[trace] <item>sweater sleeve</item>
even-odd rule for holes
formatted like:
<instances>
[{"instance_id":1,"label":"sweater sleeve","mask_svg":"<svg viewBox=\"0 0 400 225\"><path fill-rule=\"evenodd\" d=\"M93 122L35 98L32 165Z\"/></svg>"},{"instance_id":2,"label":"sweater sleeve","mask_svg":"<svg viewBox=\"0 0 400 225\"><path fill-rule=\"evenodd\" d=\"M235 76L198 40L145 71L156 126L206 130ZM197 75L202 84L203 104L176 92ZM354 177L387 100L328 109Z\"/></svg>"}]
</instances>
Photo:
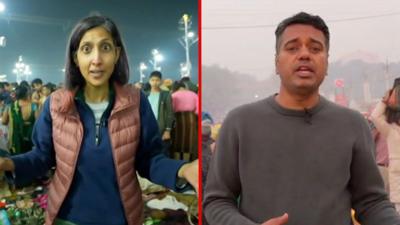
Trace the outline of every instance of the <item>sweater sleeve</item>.
<instances>
[{"instance_id":1,"label":"sweater sleeve","mask_svg":"<svg viewBox=\"0 0 400 225\"><path fill-rule=\"evenodd\" d=\"M361 121L358 125L354 125L359 128L358 130L358 134L356 142L353 147L353 154L351 168L351 178L349 183L349 187L351 194L352 205L356 212L356 217L361 224L366 225L374 225L378 224L383 225L400 225L400 218L393 205L389 200L386 192L384 188L383 180L375 163L372 137L367 122L360 116L359 121Z\"/></svg>"},{"instance_id":2,"label":"sweater sleeve","mask_svg":"<svg viewBox=\"0 0 400 225\"><path fill-rule=\"evenodd\" d=\"M186 162L184 161L170 159L161 152L164 147L159 132L158 125L153 113L152 113L150 104L142 92L140 98L140 115L141 123L139 144L135 164L136 169L142 177L146 178L153 182L174 190L178 190L177 184L177 175L180 168Z\"/></svg>"},{"instance_id":3,"label":"sweater sleeve","mask_svg":"<svg viewBox=\"0 0 400 225\"><path fill-rule=\"evenodd\" d=\"M237 200L241 191L241 185L239 173L238 155L239 147L238 129L235 128L236 120L233 116L231 111L228 115L221 128L217 143L216 151L212 157L206 183L203 206L207 221L211 224L219 225L223 225L227 224L232 225L254 225L258 224L243 216L240 212L237 205Z\"/></svg>"},{"instance_id":4,"label":"sweater sleeve","mask_svg":"<svg viewBox=\"0 0 400 225\"><path fill-rule=\"evenodd\" d=\"M15 179L14 181L16 186L22 186L28 184L38 177L42 176L46 174L50 168L55 166L55 154L53 146L52 131L52 121L50 111L50 98L47 98L44 104L43 110L40 114L39 117L35 123L32 134L33 149L26 153L18 155L12 156L11 159L15 165L15 172L14 170Z\"/></svg>"},{"instance_id":5,"label":"sweater sleeve","mask_svg":"<svg viewBox=\"0 0 400 225\"><path fill-rule=\"evenodd\" d=\"M390 131L390 124L387 122L385 114L386 106L386 104L381 101L377 104L371 115L371 119L378 131L386 138L387 138Z\"/></svg>"}]
</instances>

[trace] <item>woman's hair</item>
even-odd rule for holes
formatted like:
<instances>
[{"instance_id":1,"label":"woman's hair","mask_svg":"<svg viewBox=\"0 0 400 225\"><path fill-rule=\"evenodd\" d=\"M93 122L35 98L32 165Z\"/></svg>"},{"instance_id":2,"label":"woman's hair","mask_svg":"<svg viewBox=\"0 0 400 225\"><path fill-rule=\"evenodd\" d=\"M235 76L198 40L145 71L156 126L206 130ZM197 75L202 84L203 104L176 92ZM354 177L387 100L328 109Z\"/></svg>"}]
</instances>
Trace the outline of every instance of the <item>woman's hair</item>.
<instances>
[{"instance_id":1,"label":"woman's hair","mask_svg":"<svg viewBox=\"0 0 400 225\"><path fill-rule=\"evenodd\" d=\"M85 80L80 71L78 66L75 64L74 59L76 53L79 47L80 42L85 33L89 30L98 27L102 27L109 32L113 39L115 45L120 48L120 53L119 58L116 64L113 72L110 78L110 82L116 82L122 85L126 84L129 79L129 69L128 60L124 45L121 37L116 25L110 18L103 16L96 15L85 18L78 22L78 23L73 30L69 39L66 52L65 79L65 85L67 89L72 90L78 87L83 87L85 84Z\"/></svg>"},{"instance_id":2,"label":"woman's hair","mask_svg":"<svg viewBox=\"0 0 400 225\"><path fill-rule=\"evenodd\" d=\"M185 84L183 83L185 82L179 81L175 81L172 86L172 92L174 92L180 89L181 88L185 88L185 89L187 88Z\"/></svg>"},{"instance_id":3,"label":"woman's hair","mask_svg":"<svg viewBox=\"0 0 400 225\"><path fill-rule=\"evenodd\" d=\"M400 125L400 78L396 78L394 82L393 88L391 90L390 94L395 96L393 96L395 100L394 104L396 104L392 107L387 107L385 113L387 120L388 123L398 123L396 124Z\"/></svg>"},{"instance_id":4,"label":"woman's hair","mask_svg":"<svg viewBox=\"0 0 400 225\"><path fill-rule=\"evenodd\" d=\"M28 87L27 87L24 85L20 85L16 87L15 91L15 95L17 100L24 99L28 98L29 96L29 91Z\"/></svg>"}]
</instances>

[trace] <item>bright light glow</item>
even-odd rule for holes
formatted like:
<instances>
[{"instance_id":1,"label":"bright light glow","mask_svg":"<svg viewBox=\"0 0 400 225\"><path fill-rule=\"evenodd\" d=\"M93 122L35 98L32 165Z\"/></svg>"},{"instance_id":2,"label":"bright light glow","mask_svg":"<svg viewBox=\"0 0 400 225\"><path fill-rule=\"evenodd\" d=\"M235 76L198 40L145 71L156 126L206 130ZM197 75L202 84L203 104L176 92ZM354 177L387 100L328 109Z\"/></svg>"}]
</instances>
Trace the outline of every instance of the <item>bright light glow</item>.
<instances>
[{"instance_id":1,"label":"bright light glow","mask_svg":"<svg viewBox=\"0 0 400 225\"><path fill-rule=\"evenodd\" d=\"M185 23L189 20L189 15L188 14L184 14L183 17L182 17Z\"/></svg>"},{"instance_id":2,"label":"bright light glow","mask_svg":"<svg viewBox=\"0 0 400 225\"><path fill-rule=\"evenodd\" d=\"M7 81L7 75L3 74L1 75L0 76L0 82L4 82Z\"/></svg>"},{"instance_id":3,"label":"bright light glow","mask_svg":"<svg viewBox=\"0 0 400 225\"><path fill-rule=\"evenodd\" d=\"M26 65L26 66L23 73L27 75L31 75L32 73L30 69L29 65Z\"/></svg>"},{"instance_id":4,"label":"bright light glow","mask_svg":"<svg viewBox=\"0 0 400 225\"><path fill-rule=\"evenodd\" d=\"M22 55L21 57L20 55L18 61L15 65L15 68L13 69L13 73L17 74L17 77L21 75L31 75L32 73L32 72L29 65L23 63Z\"/></svg>"},{"instance_id":5,"label":"bright light glow","mask_svg":"<svg viewBox=\"0 0 400 225\"><path fill-rule=\"evenodd\" d=\"M163 57L161 54L158 54L154 56L155 61L160 62L161 60L162 62L164 58Z\"/></svg>"},{"instance_id":6,"label":"bright light glow","mask_svg":"<svg viewBox=\"0 0 400 225\"><path fill-rule=\"evenodd\" d=\"M143 62L141 62L140 65L140 70L146 70L147 68L146 64Z\"/></svg>"},{"instance_id":7,"label":"bright light glow","mask_svg":"<svg viewBox=\"0 0 400 225\"><path fill-rule=\"evenodd\" d=\"M187 72L188 71L188 67L187 66L183 66L182 68L181 66L181 71L183 72Z\"/></svg>"},{"instance_id":8,"label":"bright light glow","mask_svg":"<svg viewBox=\"0 0 400 225\"><path fill-rule=\"evenodd\" d=\"M5 36L0 36L0 47L5 47L6 45L6 40Z\"/></svg>"},{"instance_id":9,"label":"bright light glow","mask_svg":"<svg viewBox=\"0 0 400 225\"><path fill-rule=\"evenodd\" d=\"M194 32L188 32L187 36L189 37L187 38L192 38L196 35L195 34Z\"/></svg>"},{"instance_id":10,"label":"bright light glow","mask_svg":"<svg viewBox=\"0 0 400 225\"><path fill-rule=\"evenodd\" d=\"M5 7L4 3L0 2L0 12L1 12L5 11Z\"/></svg>"},{"instance_id":11,"label":"bright light glow","mask_svg":"<svg viewBox=\"0 0 400 225\"><path fill-rule=\"evenodd\" d=\"M154 55L160 54L159 53L157 49L153 49L152 52L153 56Z\"/></svg>"}]
</instances>

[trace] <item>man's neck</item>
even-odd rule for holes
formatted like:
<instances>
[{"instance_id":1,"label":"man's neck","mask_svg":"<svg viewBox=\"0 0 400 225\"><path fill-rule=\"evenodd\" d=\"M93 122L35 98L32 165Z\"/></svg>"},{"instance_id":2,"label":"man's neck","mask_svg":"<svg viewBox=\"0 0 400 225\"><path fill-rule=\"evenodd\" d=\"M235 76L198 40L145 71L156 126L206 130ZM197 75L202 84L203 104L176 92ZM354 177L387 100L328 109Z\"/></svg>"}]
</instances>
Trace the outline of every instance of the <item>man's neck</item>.
<instances>
[{"instance_id":1,"label":"man's neck","mask_svg":"<svg viewBox=\"0 0 400 225\"><path fill-rule=\"evenodd\" d=\"M99 103L107 100L109 95L109 84L107 83L108 84L99 87L95 87L90 85L86 85L84 88L84 92L85 100L88 102L95 103Z\"/></svg>"},{"instance_id":2,"label":"man's neck","mask_svg":"<svg viewBox=\"0 0 400 225\"><path fill-rule=\"evenodd\" d=\"M320 99L320 96L317 90L315 93L314 93L307 95L301 95L289 93L281 90L277 96L275 98L278 104L285 108L296 110L302 110L306 108L309 109L317 105Z\"/></svg>"},{"instance_id":3,"label":"man's neck","mask_svg":"<svg viewBox=\"0 0 400 225\"><path fill-rule=\"evenodd\" d=\"M161 91L159 87L155 87L153 88L152 86L151 91L152 93L156 93Z\"/></svg>"}]
</instances>

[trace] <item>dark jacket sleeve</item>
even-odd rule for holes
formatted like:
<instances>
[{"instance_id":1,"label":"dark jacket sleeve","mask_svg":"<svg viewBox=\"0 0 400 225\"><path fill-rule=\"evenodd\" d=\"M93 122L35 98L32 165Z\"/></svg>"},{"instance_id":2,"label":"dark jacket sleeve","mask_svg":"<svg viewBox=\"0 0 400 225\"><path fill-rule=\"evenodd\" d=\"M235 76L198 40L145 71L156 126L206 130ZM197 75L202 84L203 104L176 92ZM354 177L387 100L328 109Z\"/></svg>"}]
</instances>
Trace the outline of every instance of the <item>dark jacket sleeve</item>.
<instances>
[{"instance_id":1,"label":"dark jacket sleeve","mask_svg":"<svg viewBox=\"0 0 400 225\"><path fill-rule=\"evenodd\" d=\"M52 133L52 121L50 111L50 98L47 98L44 104L43 110L40 114L37 120L34 125L32 136L33 148L32 150L26 153L18 155L12 156L11 158L15 165L14 178L15 185L20 186L28 184L38 177L43 176L48 172L48 170L55 166L55 154L53 146Z\"/></svg>"},{"instance_id":2,"label":"dark jacket sleeve","mask_svg":"<svg viewBox=\"0 0 400 225\"><path fill-rule=\"evenodd\" d=\"M383 225L400 225L400 218L393 205L389 200L385 191L383 181L375 163L372 137L368 125L364 119L360 118L360 124L353 126L358 127L357 132L359 134L356 142L353 148L353 153L351 169L351 177L349 185L351 193L352 206L355 210L357 220L364 225L374 225L378 224Z\"/></svg>"},{"instance_id":3,"label":"dark jacket sleeve","mask_svg":"<svg viewBox=\"0 0 400 225\"><path fill-rule=\"evenodd\" d=\"M174 114L172 104L172 98L170 93L165 91L165 110L166 118L165 125L165 129L172 129L173 124L174 120Z\"/></svg>"},{"instance_id":4,"label":"dark jacket sleeve","mask_svg":"<svg viewBox=\"0 0 400 225\"><path fill-rule=\"evenodd\" d=\"M148 179L153 182L174 190L178 190L176 184L178 171L182 165L187 162L183 161L170 159L162 153L163 145L160 134L159 135L158 125L151 108L150 104L142 92L141 94L140 99L140 109L141 131L138 149L136 157L135 166L140 175Z\"/></svg>"}]
</instances>

